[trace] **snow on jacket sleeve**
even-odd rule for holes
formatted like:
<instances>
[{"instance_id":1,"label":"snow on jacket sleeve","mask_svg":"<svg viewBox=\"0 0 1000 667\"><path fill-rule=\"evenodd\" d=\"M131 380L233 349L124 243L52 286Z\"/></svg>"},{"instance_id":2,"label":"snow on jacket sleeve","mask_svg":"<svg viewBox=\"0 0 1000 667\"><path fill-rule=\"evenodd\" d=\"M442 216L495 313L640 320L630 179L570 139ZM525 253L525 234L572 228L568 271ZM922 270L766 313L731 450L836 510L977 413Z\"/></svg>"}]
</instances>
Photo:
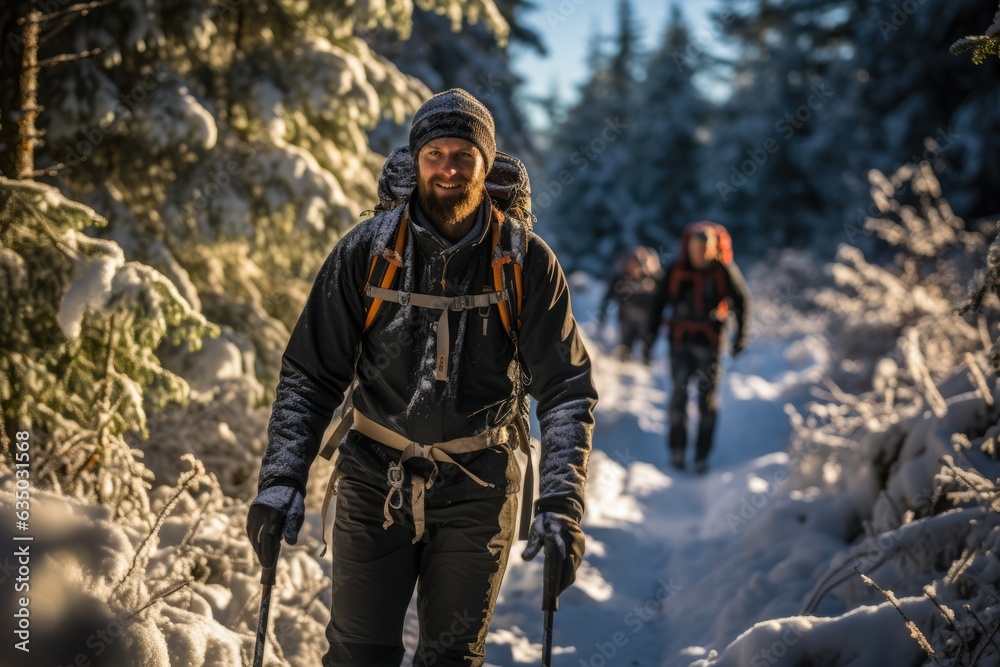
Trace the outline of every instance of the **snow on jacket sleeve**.
<instances>
[{"instance_id":1,"label":"snow on jacket sleeve","mask_svg":"<svg viewBox=\"0 0 1000 667\"><path fill-rule=\"evenodd\" d=\"M552 250L537 235L531 234L524 266L525 284L520 334L520 355L530 379L527 389L537 401L537 415L541 430L541 454L538 511L553 510L581 519L584 508L584 493L588 462L592 444L593 412L598 396L591 377L591 363L572 313L568 285L562 269Z\"/></svg>"},{"instance_id":2,"label":"snow on jacket sleeve","mask_svg":"<svg viewBox=\"0 0 1000 667\"><path fill-rule=\"evenodd\" d=\"M319 450L322 437L354 376L354 360L364 318L360 287L364 281L364 262L368 257L365 229L369 227L366 221L352 229L333 249L319 271L306 303L292 332L282 358L280 373L268 429L268 445L263 457L258 484L258 491L280 484L294 486L305 494L308 471Z\"/></svg>"}]
</instances>

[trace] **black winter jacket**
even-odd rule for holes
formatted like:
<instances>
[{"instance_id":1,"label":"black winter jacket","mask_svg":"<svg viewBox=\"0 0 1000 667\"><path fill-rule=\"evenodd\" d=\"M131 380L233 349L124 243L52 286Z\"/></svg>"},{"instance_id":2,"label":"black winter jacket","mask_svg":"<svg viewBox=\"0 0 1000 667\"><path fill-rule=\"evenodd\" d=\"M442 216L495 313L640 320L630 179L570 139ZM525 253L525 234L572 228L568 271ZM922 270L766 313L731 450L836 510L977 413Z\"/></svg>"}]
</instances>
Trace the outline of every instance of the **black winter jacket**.
<instances>
[{"instance_id":1,"label":"black winter jacket","mask_svg":"<svg viewBox=\"0 0 1000 667\"><path fill-rule=\"evenodd\" d=\"M712 260L706 268L697 271L687 260L678 260L667 267L657 287L650 312L649 327L650 340L654 339L661 321L662 313L668 304L672 306L670 322L672 344L687 343L715 345L716 341L709 339L718 337L717 343L721 346L726 342L720 336L728 319L718 319L715 311L720 301L724 300L728 303L735 321L734 340L744 347L747 336L746 323L749 317L749 290L741 272L735 263L725 264L717 260ZM678 326L684 323L704 324L715 335L707 336L696 331L677 339Z\"/></svg>"},{"instance_id":2,"label":"black winter jacket","mask_svg":"<svg viewBox=\"0 0 1000 667\"><path fill-rule=\"evenodd\" d=\"M405 206L412 206L402 266L394 282L397 289L435 295L458 295L492 291L490 219L492 211L487 199L480 210L481 235L449 247L436 233L415 223L415 197L410 203L359 223L337 243L322 266L284 352L259 480L259 491L277 484L293 485L304 492L309 468L319 450L322 436L354 375L355 351L360 350L357 366L359 385L353 397L356 408L379 423L420 443L440 442L510 424L517 412L526 410L526 400L517 405L511 376L515 347L502 324L497 308L450 312L451 355L447 382L434 378L436 339L434 324L440 311L384 302L369 330L363 331L368 297L362 296L373 256L392 244ZM567 281L554 254L540 238L509 217L503 222L504 247L522 258L524 297L518 346L527 392L536 399L542 447L537 508L557 510L581 519L597 394L591 379L591 364L571 311ZM518 492L520 473L512 452L516 439L509 444L453 457L495 489L481 487L454 466L441 462L438 481L426 494L428 502L465 499ZM386 469L401 454L352 430L342 443L338 466L346 475L362 477L388 491Z\"/></svg>"}]
</instances>

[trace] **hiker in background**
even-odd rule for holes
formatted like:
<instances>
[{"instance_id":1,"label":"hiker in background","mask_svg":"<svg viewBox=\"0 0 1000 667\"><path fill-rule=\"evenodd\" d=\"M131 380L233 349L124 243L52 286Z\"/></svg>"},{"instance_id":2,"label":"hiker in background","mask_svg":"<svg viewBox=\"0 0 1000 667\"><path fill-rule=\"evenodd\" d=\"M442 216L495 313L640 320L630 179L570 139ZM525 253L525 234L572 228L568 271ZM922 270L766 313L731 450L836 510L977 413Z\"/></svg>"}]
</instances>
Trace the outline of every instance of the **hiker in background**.
<instances>
[{"instance_id":1,"label":"hiker in background","mask_svg":"<svg viewBox=\"0 0 1000 667\"><path fill-rule=\"evenodd\" d=\"M542 549L559 574L555 594L572 584L585 549L580 525L597 394L591 379L591 364L571 311L568 284L553 251L530 229L530 222L505 215L487 195L492 166L500 163L490 111L464 90L453 89L432 97L414 114L408 146L417 178L405 202L356 225L338 242L323 265L285 351L255 498L247 519L248 536L265 568L281 536L294 545L302 523L307 476L331 417L353 382L353 426L342 439L331 488L337 496L332 538L332 602L323 667L399 667L404 657L404 616L416 585L419 643L412 663L419 667L483 666L487 631L514 538L521 472L513 451L527 447L528 391L536 398L541 437L539 498L522 524L528 543L522 557L530 560ZM406 166L400 151L388 166ZM388 203L400 193L386 187Z\"/></svg>"},{"instance_id":2,"label":"hiker in background","mask_svg":"<svg viewBox=\"0 0 1000 667\"><path fill-rule=\"evenodd\" d=\"M659 258L654 250L645 246L637 245L622 251L616 260L613 274L601 304L597 319L599 330L605 326L608 307L612 302L616 302L620 334L620 342L613 353L621 360L631 360L635 342L642 342L642 359L644 364L649 365L651 346L646 339L648 314L652 307L656 286L662 275L662 269Z\"/></svg>"},{"instance_id":3,"label":"hiker in background","mask_svg":"<svg viewBox=\"0 0 1000 667\"><path fill-rule=\"evenodd\" d=\"M655 340L665 307L672 307L668 325L673 393L670 400L668 441L671 465L678 470L684 470L687 444L687 407L689 382L694 379L697 384L699 419L695 448L694 469L700 475L707 471L717 413L717 394L722 376L721 357L727 345L725 326L730 319L735 321L731 355L736 358L743 350L747 340L746 322L749 293L743 276L733 261L731 240L725 228L717 223L699 222L688 225L683 232L678 257L665 271L657 289L649 315L649 341Z\"/></svg>"}]
</instances>

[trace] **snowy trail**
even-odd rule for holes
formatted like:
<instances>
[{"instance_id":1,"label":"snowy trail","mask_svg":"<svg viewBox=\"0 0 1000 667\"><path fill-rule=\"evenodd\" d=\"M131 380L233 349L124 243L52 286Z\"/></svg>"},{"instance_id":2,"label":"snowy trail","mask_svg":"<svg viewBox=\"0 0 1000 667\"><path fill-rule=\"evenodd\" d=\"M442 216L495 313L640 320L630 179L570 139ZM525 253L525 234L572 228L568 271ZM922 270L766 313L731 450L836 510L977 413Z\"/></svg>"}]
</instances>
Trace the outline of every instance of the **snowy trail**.
<instances>
[{"instance_id":1,"label":"snowy trail","mask_svg":"<svg viewBox=\"0 0 1000 667\"><path fill-rule=\"evenodd\" d=\"M581 666L625 665L630 666L687 665L706 654L707 644L721 650L734 636L713 636L713 628L745 628L756 619L747 617L752 600L728 600L735 588L745 586L748 568L759 568L763 563L747 553L747 567L731 567L732 551L747 520L733 517L754 517L753 502L766 502L784 478L790 429L784 403L801 404L807 397L807 386L819 378L826 364L822 351L807 335L788 340L759 340L726 369L711 471L702 478L667 467L666 406L671 390L662 342L650 369L633 362L619 363L598 350L592 350L600 398L588 486L588 507L584 527L588 537L587 554L575 585L562 596L555 621L554 664ZM519 558L523 543L515 546L488 637L488 664L498 667L539 663L541 658L540 563L525 563ZM774 558L773 549L762 557Z\"/></svg>"}]
</instances>

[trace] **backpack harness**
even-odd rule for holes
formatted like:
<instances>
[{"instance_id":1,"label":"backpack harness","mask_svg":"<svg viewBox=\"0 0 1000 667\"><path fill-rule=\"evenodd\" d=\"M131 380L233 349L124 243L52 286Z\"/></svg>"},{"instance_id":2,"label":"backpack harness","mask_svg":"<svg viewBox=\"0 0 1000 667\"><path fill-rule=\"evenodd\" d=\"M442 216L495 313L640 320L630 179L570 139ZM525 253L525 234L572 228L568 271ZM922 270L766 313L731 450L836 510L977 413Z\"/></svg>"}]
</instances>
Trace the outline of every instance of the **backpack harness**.
<instances>
[{"instance_id":1,"label":"backpack harness","mask_svg":"<svg viewBox=\"0 0 1000 667\"><path fill-rule=\"evenodd\" d=\"M715 264L710 271L687 270L677 263L671 271L668 292L670 301L676 304L680 291L680 287L683 282L693 283L695 314L704 319L677 321L672 317L669 324L671 345L679 345L691 334L704 334L712 347L718 346L720 337L717 327L711 318L716 318L720 323L727 318L729 310L727 283L722 264ZM718 302L712 310L705 312L705 282L710 279L709 274L714 280Z\"/></svg>"},{"instance_id":2,"label":"backpack harness","mask_svg":"<svg viewBox=\"0 0 1000 667\"><path fill-rule=\"evenodd\" d=\"M367 309L364 332L370 329L382 304L387 301L410 306L440 310L441 314L436 323L436 348L435 380L446 382L450 359L449 312L477 309L496 305L503 325L515 347L515 364L518 356L517 346L523 295L522 266L510 253L501 251L501 226L506 217L494 205L491 217L491 260L493 292L449 297L402 291L390 288L402 266L408 228L408 212L404 208L393 246L373 255L363 294L373 299ZM368 437L401 452L400 459L389 467L387 473L390 489L385 501L383 530L395 523L389 510L402 507L405 473L402 465L412 457L430 461L431 471L429 478L411 474L411 499L415 536L412 543L419 542L425 531L424 503L425 491L436 483L439 461L453 464L480 486L494 488L493 484L484 481L454 460L453 455L476 451L507 442L509 438L506 427L491 429L475 435L437 443L418 443L380 424L354 409L352 397L358 384L357 373L334 417L336 428L319 455L334 462L338 445L351 427ZM519 415L512 421L519 448L526 454L527 466L522 492L520 539L526 539L530 525L534 478L527 421ZM342 473L335 467L327 486L321 513L324 546L321 556L326 552L325 530L329 506ZM518 367L515 399L519 408L524 392L523 375ZM514 290L516 303L512 303L508 296L511 285ZM371 279L377 274L381 276L376 286ZM360 344L355 364L360 357Z\"/></svg>"}]
</instances>

